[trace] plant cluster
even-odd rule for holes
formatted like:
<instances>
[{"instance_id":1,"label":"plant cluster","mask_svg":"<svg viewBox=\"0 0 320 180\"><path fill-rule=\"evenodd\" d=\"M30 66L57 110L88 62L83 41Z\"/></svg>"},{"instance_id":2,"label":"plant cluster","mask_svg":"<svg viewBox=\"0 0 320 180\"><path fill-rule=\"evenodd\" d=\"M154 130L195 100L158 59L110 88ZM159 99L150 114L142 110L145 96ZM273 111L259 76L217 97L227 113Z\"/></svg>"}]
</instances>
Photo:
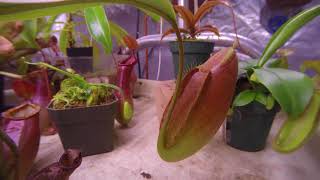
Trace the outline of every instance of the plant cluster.
<instances>
[{"instance_id":1,"label":"plant cluster","mask_svg":"<svg viewBox=\"0 0 320 180\"><path fill-rule=\"evenodd\" d=\"M75 73L71 70L64 71L48 64L41 62L37 63L29 63L27 64L35 65L46 68L49 68L58 72L68 77L68 78L64 80L61 84L60 91L53 97L52 102L52 107L55 109L61 109L81 107L87 107L91 106L102 105L116 100L115 90L121 94L122 94L122 90L118 87L114 85L110 84L95 84L87 82L84 77L80 75Z\"/></svg>"},{"instance_id":2,"label":"plant cluster","mask_svg":"<svg viewBox=\"0 0 320 180\"><path fill-rule=\"evenodd\" d=\"M201 19L202 18L214 7L218 5L222 5L231 8L229 4L225 1L219 0L216 0L212 1L208 1L204 2L194 14L187 8L183 6L175 5L174 4L174 9L178 16L183 20L185 24L185 28L179 28L180 32L183 34L183 38L185 39L189 39L194 40L200 33L207 32L211 32L217 35L218 36L220 36L218 28L217 28L212 25L207 24L207 25L200 26L199 23ZM176 30L172 28L173 29L169 29L163 34L162 38L163 38L168 35L176 32Z\"/></svg>"}]
</instances>

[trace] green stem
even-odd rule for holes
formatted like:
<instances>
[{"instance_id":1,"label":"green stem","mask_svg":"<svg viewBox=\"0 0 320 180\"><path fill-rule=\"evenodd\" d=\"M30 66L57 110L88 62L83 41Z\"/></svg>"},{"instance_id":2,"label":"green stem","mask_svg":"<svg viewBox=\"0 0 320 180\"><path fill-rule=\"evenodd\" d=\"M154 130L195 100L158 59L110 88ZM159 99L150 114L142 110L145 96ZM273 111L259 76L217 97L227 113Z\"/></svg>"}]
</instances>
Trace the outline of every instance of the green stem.
<instances>
[{"instance_id":1,"label":"green stem","mask_svg":"<svg viewBox=\"0 0 320 180\"><path fill-rule=\"evenodd\" d=\"M1 71L0 70L0 75L1 75L12 78L17 79L22 79L23 77L24 76L12 73Z\"/></svg>"},{"instance_id":2,"label":"green stem","mask_svg":"<svg viewBox=\"0 0 320 180\"><path fill-rule=\"evenodd\" d=\"M175 30L176 28L176 34L178 42L179 50L179 69L177 78L175 91L173 95L172 100L169 105L168 113L166 118L164 119L168 120L171 118L175 104L176 104L177 98L180 93L182 80L183 76L184 57L184 51L183 44L182 40L181 33L177 25L173 24L172 25ZM166 124L165 122L164 124Z\"/></svg>"},{"instance_id":3,"label":"green stem","mask_svg":"<svg viewBox=\"0 0 320 180\"><path fill-rule=\"evenodd\" d=\"M45 67L56 71L66 76L77 80L83 82L85 81L82 77L76 74L71 73L60 69L56 67L46 63L40 62L35 63L25 62L26 63L32 65L40 66L41 67Z\"/></svg>"}]
</instances>

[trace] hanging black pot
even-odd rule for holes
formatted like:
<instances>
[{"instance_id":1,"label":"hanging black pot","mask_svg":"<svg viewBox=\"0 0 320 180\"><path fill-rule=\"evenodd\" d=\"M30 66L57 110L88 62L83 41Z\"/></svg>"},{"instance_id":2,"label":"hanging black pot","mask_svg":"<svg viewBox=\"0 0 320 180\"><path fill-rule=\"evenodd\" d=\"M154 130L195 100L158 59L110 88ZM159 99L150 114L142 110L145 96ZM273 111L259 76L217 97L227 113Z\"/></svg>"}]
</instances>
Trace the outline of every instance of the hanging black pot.
<instances>
[{"instance_id":1,"label":"hanging black pot","mask_svg":"<svg viewBox=\"0 0 320 180\"><path fill-rule=\"evenodd\" d=\"M267 138L269 134L275 115L279 110L279 108L276 104L273 109L267 110L264 105L254 101L248 105L234 108L233 114L227 117L226 130L226 138L227 144L237 149L245 151L254 152L262 150L265 148Z\"/></svg>"},{"instance_id":2,"label":"hanging black pot","mask_svg":"<svg viewBox=\"0 0 320 180\"><path fill-rule=\"evenodd\" d=\"M184 51L184 61L183 74L184 74L189 70L201 64L202 64L209 59L211 53L213 52L214 44L213 42L199 41L195 41L189 40L191 41L183 41ZM177 41L173 41L169 43L171 53L172 53L174 68L174 74L176 78L178 73L179 57L179 52L178 43Z\"/></svg>"},{"instance_id":3,"label":"hanging black pot","mask_svg":"<svg viewBox=\"0 0 320 180\"><path fill-rule=\"evenodd\" d=\"M67 52L68 60L72 69L74 69L77 73L84 74L88 73L93 72L93 47L74 47L72 48L67 48Z\"/></svg>"}]
</instances>

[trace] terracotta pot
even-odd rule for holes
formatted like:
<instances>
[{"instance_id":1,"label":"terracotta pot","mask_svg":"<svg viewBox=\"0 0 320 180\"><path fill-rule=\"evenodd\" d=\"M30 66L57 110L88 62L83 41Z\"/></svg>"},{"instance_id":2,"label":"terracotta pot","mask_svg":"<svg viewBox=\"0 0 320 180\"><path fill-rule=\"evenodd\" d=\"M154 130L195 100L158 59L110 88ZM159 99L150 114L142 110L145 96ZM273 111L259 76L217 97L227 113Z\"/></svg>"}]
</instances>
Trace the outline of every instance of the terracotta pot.
<instances>
[{"instance_id":1,"label":"terracotta pot","mask_svg":"<svg viewBox=\"0 0 320 180\"><path fill-rule=\"evenodd\" d=\"M122 89L124 93L124 97L123 98L119 96L118 96L120 100L119 107L120 105L120 112L123 112L123 104L126 100L130 104L133 109L133 96L134 86L137 80L137 77L133 69L135 64L137 63L137 58L133 55L130 56L130 57L125 60L118 63L117 70L117 85ZM118 113L117 119L119 122L123 122L123 120L122 113Z\"/></svg>"},{"instance_id":2,"label":"terracotta pot","mask_svg":"<svg viewBox=\"0 0 320 180\"><path fill-rule=\"evenodd\" d=\"M82 161L82 159L81 154L79 150L68 149L61 157L59 161L48 166L40 171L34 175L28 177L27 180L68 180L70 176L74 171L75 169L79 167Z\"/></svg>"},{"instance_id":3,"label":"terracotta pot","mask_svg":"<svg viewBox=\"0 0 320 180\"><path fill-rule=\"evenodd\" d=\"M55 128L51 120L48 115L48 112L46 108L50 102L52 98L52 95L48 78L47 70L45 69L41 69L32 72L28 74L27 75L24 79L20 80L15 80L13 84L13 88L18 96L22 97L26 100L30 100L32 103L37 104L41 106L40 117L40 128L43 135L52 135L56 133L56 132Z\"/></svg>"},{"instance_id":4,"label":"terracotta pot","mask_svg":"<svg viewBox=\"0 0 320 180\"><path fill-rule=\"evenodd\" d=\"M26 176L31 168L38 151L40 138L39 119L40 106L33 104L29 103L25 103L21 105L10 109L2 113L3 120L2 124L2 128L9 136L15 143L18 149L19 156L18 161L17 172L19 179L25 179ZM11 151L8 146L3 144L4 150L4 157L8 165L13 160L13 155Z\"/></svg>"}]
</instances>

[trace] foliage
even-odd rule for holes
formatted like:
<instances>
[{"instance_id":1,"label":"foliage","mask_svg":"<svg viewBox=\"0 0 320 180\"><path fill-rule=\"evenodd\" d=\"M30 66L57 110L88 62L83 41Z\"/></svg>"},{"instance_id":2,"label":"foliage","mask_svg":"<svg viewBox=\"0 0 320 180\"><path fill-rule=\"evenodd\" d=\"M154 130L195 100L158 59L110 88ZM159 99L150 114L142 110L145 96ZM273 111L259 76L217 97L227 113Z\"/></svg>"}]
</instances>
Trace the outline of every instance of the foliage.
<instances>
[{"instance_id":1,"label":"foliage","mask_svg":"<svg viewBox=\"0 0 320 180\"><path fill-rule=\"evenodd\" d=\"M278 63L270 63L272 55L297 31L310 21L320 15L320 5L319 5L304 11L294 17L288 21L272 36L260 59L257 64L250 64L244 65L243 70L247 77L253 90L256 91L256 87L264 86L269 92L269 96L271 96L279 103L282 108L282 110L288 114L288 118L286 119L273 142L273 147L276 151L284 153L292 152L302 146L318 126L320 107L319 82L319 77L315 77L313 81L303 73L287 70L287 65L286 58ZM241 91L235 99L234 106L240 105L244 105L247 103L240 103L246 100L249 101L253 99L251 94L248 94L247 91ZM308 69L319 70L318 63L311 61L306 61L301 67L302 71ZM271 106L266 105L268 109Z\"/></svg>"},{"instance_id":2,"label":"foliage","mask_svg":"<svg viewBox=\"0 0 320 180\"><path fill-rule=\"evenodd\" d=\"M285 69L287 64L286 61L282 61L278 67L285 67L285 68L275 68L269 65L269 67L265 67L268 61L272 60L271 57L291 36L308 22L320 14L320 6L317 6L302 12L287 22L274 34L270 40L257 64L248 64L244 69L244 73L255 91L257 86L258 87L264 86L269 92L268 96L272 96L282 108L290 117L295 118L302 114L312 98L314 92L312 80L303 73L293 71ZM239 103L234 102L234 106ZM242 96L241 92L238 96ZM238 100L237 96L234 100Z\"/></svg>"},{"instance_id":3,"label":"foliage","mask_svg":"<svg viewBox=\"0 0 320 180\"><path fill-rule=\"evenodd\" d=\"M22 21L17 21L6 23L1 23L1 27L2 29L0 33L0 38L5 39L7 44L11 44L12 50L6 53L0 53L0 61L17 60L34 54L44 48L52 47L55 45L51 36L51 29L57 16L51 16L53 17L35 19Z\"/></svg>"},{"instance_id":4,"label":"foliage","mask_svg":"<svg viewBox=\"0 0 320 180\"><path fill-rule=\"evenodd\" d=\"M48 64L41 62L37 63L27 63L29 64L36 65L42 67L49 68L69 77L61 83L61 87L60 91L56 94L52 100L53 108L56 109L60 109L80 107L86 107L105 104L111 102L115 100L114 89L122 94L122 90L118 87L114 85L110 84L93 84L88 82L80 75L72 72L64 71Z\"/></svg>"},{"instance_id":5,"label":"foliage","mask_svg":"<svg viewBox=\"0 0 320 180\"><path fill-rule=\"evenodd\" d=\"M173 113L173 110L176 105L178 99L178 95L182 88L182 73L184 60L183 55L183 49L182 38L179 30L177 25L176 16L171 3L169 0L154 0L150 1L142 0L93 0L89 1L67 0L58 1L54 0L49 0L45 2L25 1L22 2L17 0L13 0L9 2L0 0L0 21L12 21L20 19L31 19L37 17L60 14L61 13L70 12L83 9L85 7L93 7L101 5L104 3L119 3L132 5L144 10L146 10L155 14L159 15L169 22L172 27L175 31L177 38L179 50L179 71L176 83L176 87L171 101L168 106L166 115L165 120L170 119ZM72 76L73 78L77 78L77 76Z\"/></svg>"},{"instance_id":6,"label":"foliage","mask_svg":"<svg viewBox=\"0 0 320 180\"><path fill-rule=\"evenodd\" d=\"M219 31L217 28L211 25L206 25L199 27L198 24L201 18L206 14L214 7L218 5L223 5L230 8L232 7L226 2L222 0L214 0L212 1L208 1L204 2L194 14L187 8L183 6L175 5L174 8L179 17L182 18L185 24L185 28L179 28L182 33L183 33L185 38L189 39L196 39L197 35L203 32L212 32L218 36L220 36ZM173 33L176 31L173 29L169 29L163 34L162 38L163 38L168 35Z\"/></svg>"}]
</instances>

